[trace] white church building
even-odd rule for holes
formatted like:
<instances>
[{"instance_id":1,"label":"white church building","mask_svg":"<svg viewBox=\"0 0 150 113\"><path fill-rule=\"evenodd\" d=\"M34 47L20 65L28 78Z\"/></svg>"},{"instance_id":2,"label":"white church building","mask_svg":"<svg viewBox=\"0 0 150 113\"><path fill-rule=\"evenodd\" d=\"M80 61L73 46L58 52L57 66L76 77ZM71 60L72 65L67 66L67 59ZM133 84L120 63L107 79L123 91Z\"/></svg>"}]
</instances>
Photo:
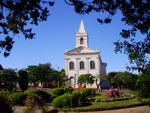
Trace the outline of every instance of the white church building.
<instances>
[{"instance_id":1,"label":"white church building","mask_svg":"<svg viewBox=\"0 0 150 113\"><path fill-rule=\"evenodd\" d=\"M79 88L79 86L77 82L78 78L81 74L91 74L98 78L98 75L101 74L105 75L106 73L106 68L107 64L102 62L101 58L100 53L98 50L94 50L88 47L88 35L85 29L84 24L82 18L81 21L80 25L79 30L76 34L76 48L72 49L73 50L67 51L65 53L65 68L66 74L68 77L68 78L72 77L74 78L70 80L70 85L74 88ZM92 84L94 85L89 85L85 87L92 88L97 88L96 83Z\"/></svg>"}]
</instances>

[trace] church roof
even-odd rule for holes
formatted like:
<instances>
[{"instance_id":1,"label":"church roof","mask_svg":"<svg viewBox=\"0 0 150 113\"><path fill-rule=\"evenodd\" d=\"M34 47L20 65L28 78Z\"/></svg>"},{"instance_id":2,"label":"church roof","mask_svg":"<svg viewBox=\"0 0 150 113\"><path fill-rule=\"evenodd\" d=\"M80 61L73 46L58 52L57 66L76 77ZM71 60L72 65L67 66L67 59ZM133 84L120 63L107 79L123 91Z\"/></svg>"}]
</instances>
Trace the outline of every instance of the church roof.
<instances>
[{"instance_id":1,"label":"church roof","mask_svg":"<svg viewBox=\"0 0 150 113\"><path fill-rule=\"evenodd\" d=\"M99 51L91 49L86 47L81 46L76 48L75 48L67 52L65 52L65 55L74 55L77 54L75 55L82 54L99 54Z\"/></svg>"},{"instance_id":2,"label":"church roof","mask_svg":"<svg viewBox=\"0 0 150 113\"><path fill-rule=\"evenodd\" d=\"M83 19L81 19L80 28L79 26L79 31L77 32L82 33L86 33L85 27L84 26Z\"/></svg>"}]
</instances>

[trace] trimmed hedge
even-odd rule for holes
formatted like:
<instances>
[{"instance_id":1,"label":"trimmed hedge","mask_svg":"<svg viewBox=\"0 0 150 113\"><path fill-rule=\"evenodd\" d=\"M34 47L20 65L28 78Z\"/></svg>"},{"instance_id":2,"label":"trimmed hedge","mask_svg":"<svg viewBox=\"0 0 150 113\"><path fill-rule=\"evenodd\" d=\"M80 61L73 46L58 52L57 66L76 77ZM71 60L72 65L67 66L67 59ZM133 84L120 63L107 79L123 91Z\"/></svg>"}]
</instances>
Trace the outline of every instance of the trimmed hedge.
<instances>
[{"instance_id":1,"label":"trimmed hedge","mask_svg":"<svg viewBox=\"0 0 150 113\"><path fill-rule=\"evenodd\" d=\"M27 90L29 91L25 91L24 94L28 94L32 93L37 94L37 95L43 97L41 98L47 102L50 101L50 96L47 92L40 90L35 91Z\"/></svg>"},{"instance_id":2,"label":"trimmed hedge","mask_svg":"<svg viewBox=\"0 0 150 113\"><path fill-rule=\"evenodd\" d=\"M87 97L95 95L95 90L88 88L83 88L85 89L81 89L80 91L82 95Z\"/></svg>"},{"instance_id":3,"label":"trimmed hedge","mask_svg":"<svg viewBox=\"0 0 150 113\"><path fill-rule=\"evenodd\" d=\"M8 99L12 99L15 105L24 105L24 103L23 103L26 99L27 95L33 93L34 94L38 94L36 95L41 96L41 98L47 102L50 101L50 96L47 92L39 90L35 91L33 91L29 90L29 91L22 92L18 92L12 93L8 96Z\"/></svg>"},{"instance_id":4,"label":"trimmed hedge","mask_svg":"<svg viewBox=\"0 0 150 113\"><path fill-rule=\"evenodd\" d=\"M63 94L64 92L63 93L63 88L57 88L53 90L52 94L54 95L54 92L56 96L56 92L57 93L57 97L52 101L52 106L57 108L74 107L80 106L86 104L88 102L88 98L86 98L95 94L95 91L92 89L86 88L79 91L73 91L71 94L71 91L67 93ZM59 94L61 94L61 96L58 95Z\"/></svg>"},{"instance_id":5,"label":"trimmed hedge","mask_svg":"<svg viewBox=\"0 0 150 113\"><path fill-rule=\"evenodd\" d=\"M71 89L69 88L54 88L53 90L52 88L51 95L56 97L64 94L68 92L71 92Z\"/></svg>"},{"instance_id":6,"label":"trimmed hedge","mask_svg":"<svg viewBox=\"0 0 150 113\"><path fill-rule=\"evenodd\" d=\"M11 92L7 91L0 91L0 96L7 96L11 94Z\"/></svg>"},{"instance_id":7,"label":"trimmed hedge","mask_svg":"<svg viewBox=\"0 0 150 113\"><path fill-rule=\"evenodd\" d=\"M36 95L43 97L41 98L47 102L50 101L50 96L47 92L39 90L32 92L36 94L38 94Z\"/></svg>"},{"instance_id":8,"label":"trimmed hedge","mask_svg":"<svg viewBox=\"0 0 150 113\"><path fill-rule=\"evenodd\" d=\"M8 97L8 99L12 99L15 105L24 105L23 102L24 101L26 100L27 94L25 94L21 92L17 92L10 94Z\"/></svg>"},{"instance_id":9,"label":"trimmed hedge","mask_svg":"<svg viewBox=\"0 0 150 113\"><path fill-rule=\"evenodd\" d=\"M71 105L71 94L67 93L66 94L56 97L52 102L52 106L57 108L70 107L71 107L70 103Z\"/></svg>"},{"instance_id":10,"label":"trimmed hedge","mask_svg":"<svg viewBox=\"0 0 150 113\"><path fill-rule=\"evenodd\" d=\"M150 98L143 98L141 99L142 103L143 103L150 106Z\"/></svg>"},{"instance_id":11,"label":"trimmed hedge","mask_svg":"<svg viewBox=\"0 0 150 113\"><path fill-rule=\"evenodd\" d=\"M0 96L0 113L13 113L13 111L11 105L11 104L7 98L3 96Z\"/></svg>"}]
</instances>

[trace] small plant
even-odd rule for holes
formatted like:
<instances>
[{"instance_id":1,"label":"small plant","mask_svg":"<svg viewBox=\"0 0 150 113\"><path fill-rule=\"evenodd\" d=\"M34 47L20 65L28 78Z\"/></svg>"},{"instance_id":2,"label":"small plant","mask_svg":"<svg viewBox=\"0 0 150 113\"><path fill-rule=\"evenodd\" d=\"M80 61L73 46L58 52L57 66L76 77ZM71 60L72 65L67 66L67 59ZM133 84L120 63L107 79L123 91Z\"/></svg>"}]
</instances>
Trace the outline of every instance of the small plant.
<instances>
[{"instance_id":1,"label":"small plant","mask_svg":"<svg viewBox=\"0 0 150 113\"><path fill-rule=\"evenodd\" d=\"M51 95L56 97L64 94L71 91L71 89L69 88L54 88L53 90L52 88Z\"/></svg>"},{"instance_id":2,"label":"small plant","mask_svg":"<svg viewBox=\"0 0 150 113\"><path fill-rule=\"evenodd\" d=\"M52 102L52 106L58 108L71 107L71 103L72 99L71 94L67 93L64 93L66 94L56 97Z\"/></svg>"},{"instance_id":3,"label":"small plant","mask_svg":"<svg viewBox=\"0 0 150 113\"><path fill-rule=\"evenodd\" d=\"M81 94L83 94L85 96L91 96L95 94L95 90L89 88L85 88L80 90Z\"/></svg>"},{"instance_id":4,"label":"small plant","mask_svg":"<svg viewBox=\"0 0 150 113\"><path fill-rule=\"evenodd\" d=\"M13 113L13 108L12 110L13 103L12 99L10 100L5 96L0 96L0 113Z\"/></svg>"},{"instance_id":5,"label":"small plant","mask_svg":"<svg viewBox=\"0 0 150 113\"><path fill-rule=\"evenodd\" d=\"M113 98L120 97L120 93L118 89L114 89L110 88L110 89L106 91L106 93L108 96L108 98Z\"/></svg>"},{"instance_id":6,"label":"small plant","mask_svg":"<svg viewBox=\"0 0 150 113\"><path fill-rule=\"evenodd\" d=\"M36 109L37 107L43 111L41 112L44 112L45 113L46 111L44 108L45 103L41 97L42 96L38 96L37 94L30 93L29 95L28 93L26 100L24 102L25 106L26 104L26 108L24 112L25 113L36 113Z\"/></svg>"},{"instance_id":7,"label":"small plant","mask_svg":"<svg viewBox=\"0 0 150 113\"><path fill-rule=\"evenodd\" d=\"M27 95L21 92L17 92L10 94L8 97L8 99L12 99L13 100L15 105L23 105L23 103L22 103L26 98Z\"/></svg>"}]
</instances>

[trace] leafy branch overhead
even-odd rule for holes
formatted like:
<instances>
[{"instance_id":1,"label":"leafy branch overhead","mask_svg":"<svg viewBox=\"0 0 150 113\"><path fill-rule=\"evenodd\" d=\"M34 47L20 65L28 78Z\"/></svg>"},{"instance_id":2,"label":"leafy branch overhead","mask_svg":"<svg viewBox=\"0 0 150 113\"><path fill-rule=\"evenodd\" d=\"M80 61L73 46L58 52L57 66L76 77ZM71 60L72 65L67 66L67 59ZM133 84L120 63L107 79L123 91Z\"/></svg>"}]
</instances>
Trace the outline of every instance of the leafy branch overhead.
<instances>
[{"instance_id":1,"label":"leafy branch overhead","mask_svg":"<svg viewBox=\"0 0 150 113\"><path fill-rule=\"evenodd\" d=\"M0 3L0 37L1 35L0 42L0 53L4 52L3 53L6 58L9 55L14 43L14 36L20 33L22 33L25 38L27 39L31 39L35 37L35 33L32 32L32 28L27 25L31 24L34 25L38 25L39 22L46 21L48 16L50 15L48 8L48 6L53 6L54 2L45 0L1 0Z\"/></svg>"},{"instance_id":2,"label":"leafy branch overhead","mask_svg":"<svg viewBox=\"0 0 150 113\"><path fill-rule=\"evenodd\" d=\"M117 42L114 42L115 46L115 52L119 52L127 54L131 64L133 64L134 65L128 68L130 69L134 69L139 71L143 71L143 68L145 68L147 64L150 64L150 38L150 1L148 0L65 0L66 3L70 5L74 6L76 12L80 14L88 14L94 12L101 13L99 14L105 13L109 15L105 18L98 18L97 21L102 24L103 23L110 23L112 19L112 18L117 12L121 12L122 14L122 16L121 21L125 23L125 24L129 26L128 29L122 29L121 33L120 34L123 39L122 41L118 40ZM138 41L134 39L136 38L135 37L139 37ZM137 36L137 32L138 33L142 34L139 36Z\"/></svg>"}]
</instances>

